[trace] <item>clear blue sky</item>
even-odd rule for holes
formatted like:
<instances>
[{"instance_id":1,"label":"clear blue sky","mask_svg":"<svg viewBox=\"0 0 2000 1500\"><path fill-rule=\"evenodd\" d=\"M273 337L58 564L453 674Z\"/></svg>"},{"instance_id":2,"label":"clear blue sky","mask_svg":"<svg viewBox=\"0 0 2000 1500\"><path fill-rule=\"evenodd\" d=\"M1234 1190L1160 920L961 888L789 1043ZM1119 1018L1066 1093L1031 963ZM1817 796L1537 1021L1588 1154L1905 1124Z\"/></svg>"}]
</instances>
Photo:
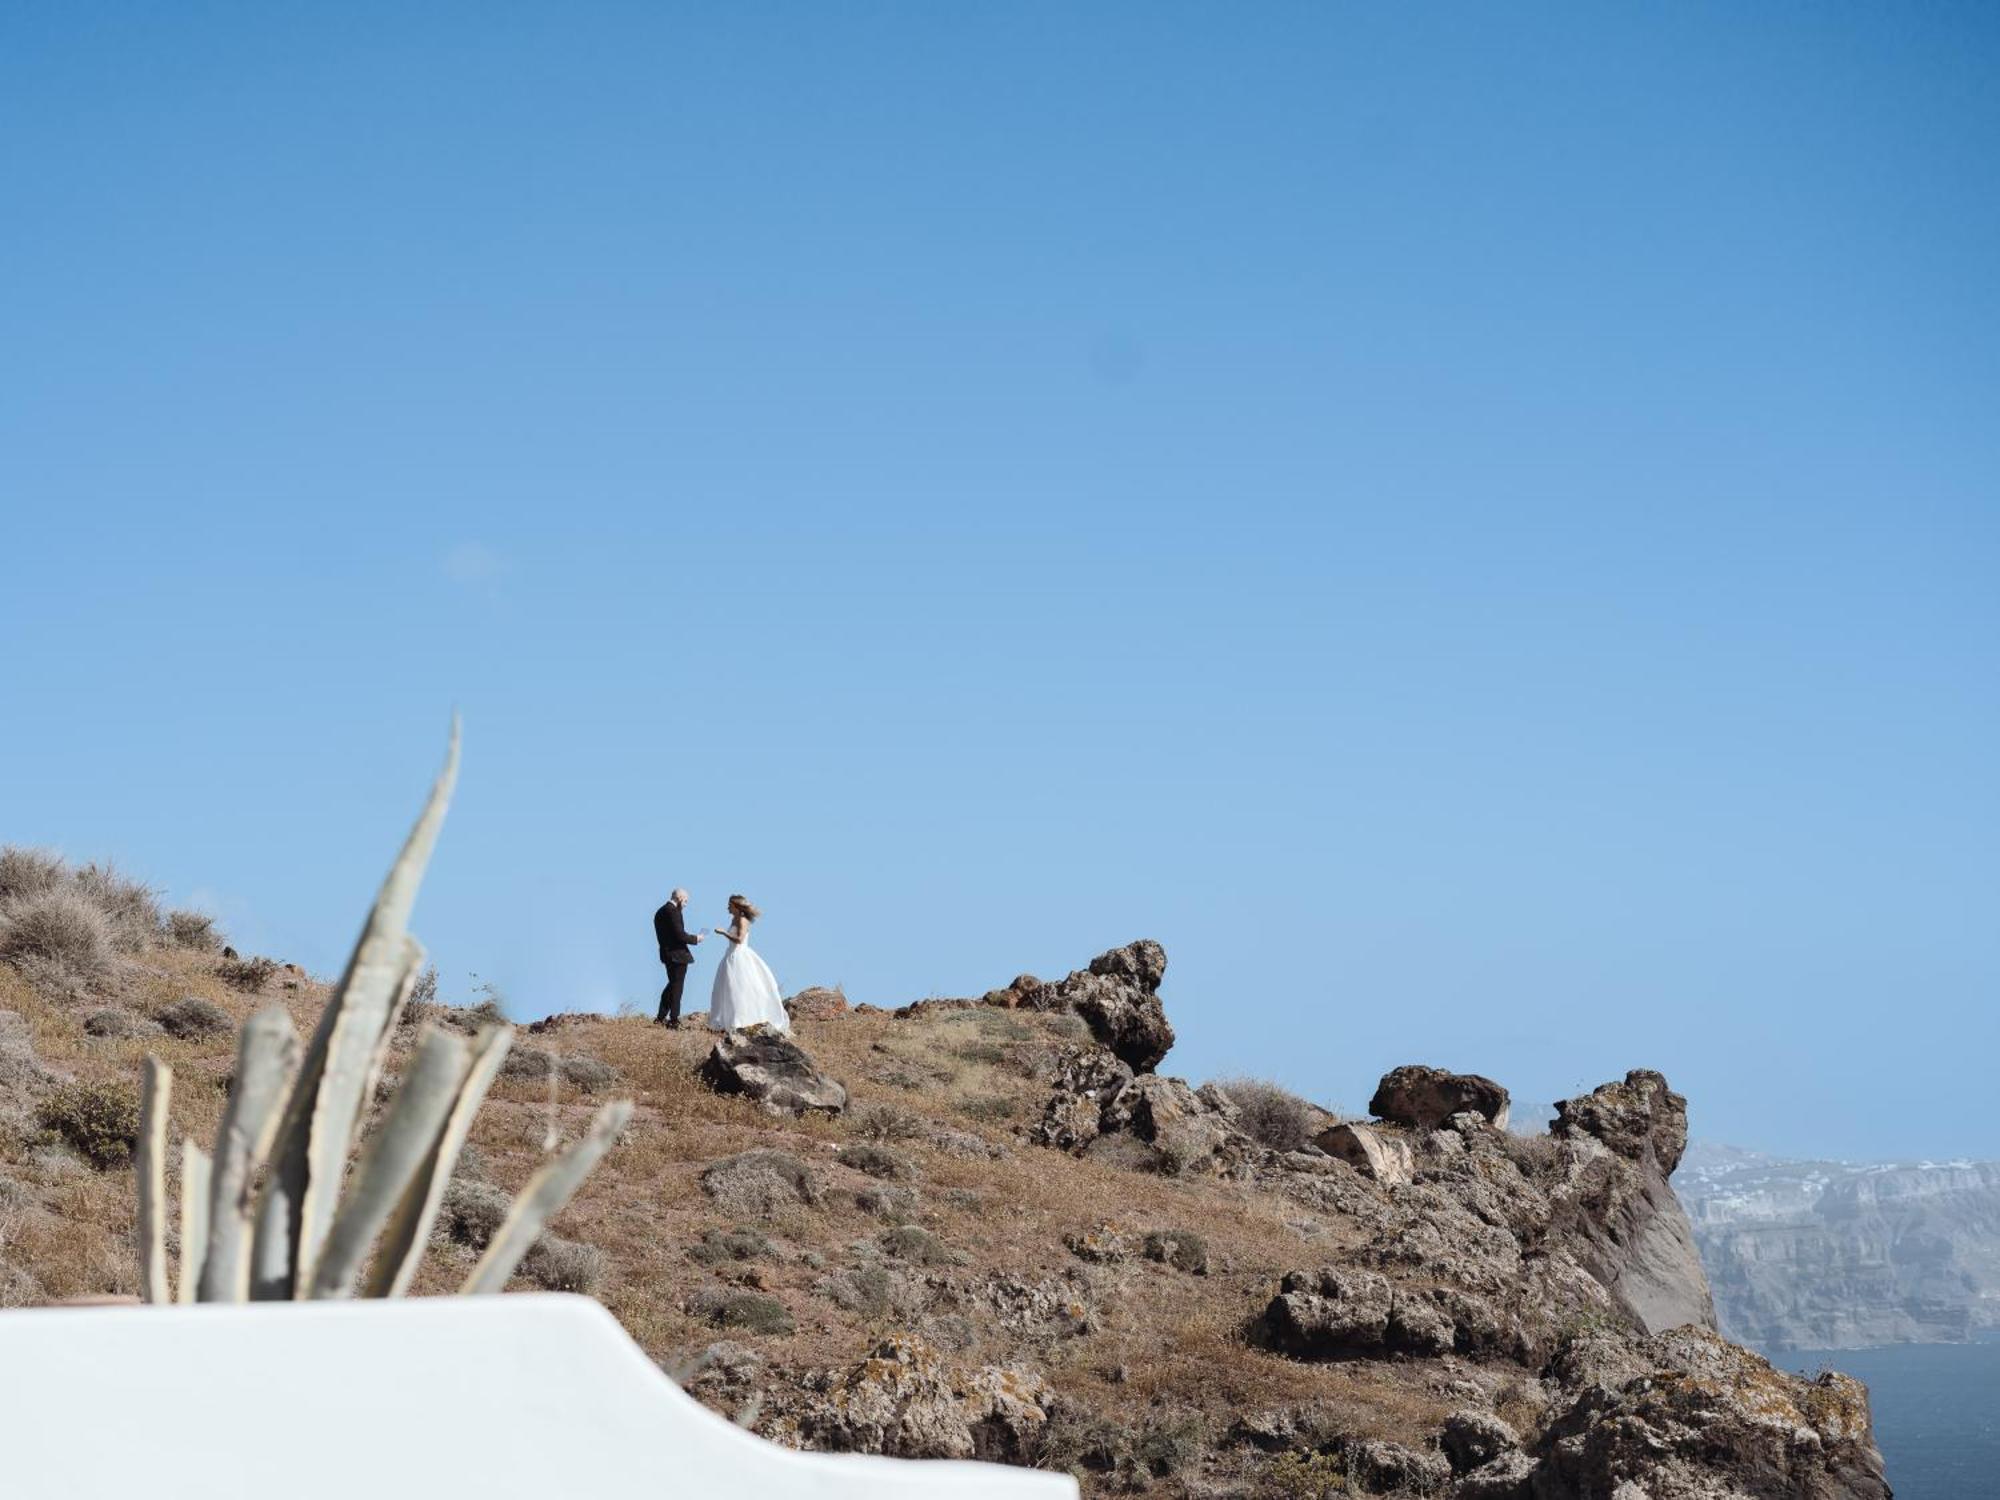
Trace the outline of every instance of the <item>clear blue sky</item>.
<instances>
[{"instance_id":1,"label":"clear blue sky","mask_svg":"<svg viewBox=\"0 0 2000 1500\"><path fill-rule=\"evenodd\" d=\"M1698 1134L1791 1152L2000 1155L1990 1081L2000 1045L2000 412L2000 23L1987 6L579 5L10 5L0 17L0 837L118 858L276 955L335 970L461 708L468 733L463 789L417 917L453 993L492 978L522 1014L654 1000L650 910L678 882L711 922L736 888L767 908L758 941L788 988L823 981L883 1004L1065 970L1140 934L1166 943L1178 1073L1255 1072L1355 1108L1385 1067L1414 1059L1493 1073L1527 1108L1648 1064L1692 1096Z\"/></svg>"}]
</instances>

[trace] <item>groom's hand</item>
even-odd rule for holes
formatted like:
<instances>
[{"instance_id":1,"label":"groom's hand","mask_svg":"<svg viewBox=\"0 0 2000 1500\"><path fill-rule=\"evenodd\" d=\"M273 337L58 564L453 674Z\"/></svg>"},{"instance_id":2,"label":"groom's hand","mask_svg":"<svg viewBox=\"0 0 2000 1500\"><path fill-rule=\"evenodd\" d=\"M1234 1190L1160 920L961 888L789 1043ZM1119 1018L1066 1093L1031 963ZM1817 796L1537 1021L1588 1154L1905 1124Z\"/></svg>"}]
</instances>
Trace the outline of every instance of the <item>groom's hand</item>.
<instances>
[{"instance_id":1,"label":"groom's hand","mask_svg":"<svg viewBox=\"0 0 2000 1500\"><path fill-rule=\"evenodd\" d=\"M703 934L689 934L689 941L694 944L699 944L703 939Z\"/></svg>"}]
</instances>

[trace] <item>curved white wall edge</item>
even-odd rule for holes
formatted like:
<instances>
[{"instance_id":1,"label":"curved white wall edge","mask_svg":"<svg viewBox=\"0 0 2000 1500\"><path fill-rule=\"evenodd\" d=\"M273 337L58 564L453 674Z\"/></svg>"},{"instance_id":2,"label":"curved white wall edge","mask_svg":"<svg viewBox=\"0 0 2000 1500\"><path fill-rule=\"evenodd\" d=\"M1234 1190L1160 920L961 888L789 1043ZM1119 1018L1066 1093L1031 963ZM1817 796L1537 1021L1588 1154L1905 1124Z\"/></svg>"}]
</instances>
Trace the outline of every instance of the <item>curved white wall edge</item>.
<instances>
[{"instance_id":1,"label":"curved white wall edge","mask_svg":"<svg viewBox=\"0 0 2000 1500\"><path fill-rule=\"evenodd\" d=\"M739 1500L917 1500L1076 1500L1070 1477L990 1464L799 1453L754 1436L696 1402L656 1368L605 1309L581 1296L523 1295L280 1304L50 1309L0 1312L0 1491L23 1500L131 1500L441 1500L458 1494L483 1500L669 1500L710 1496Z\"/></svg>"}]
</instances>

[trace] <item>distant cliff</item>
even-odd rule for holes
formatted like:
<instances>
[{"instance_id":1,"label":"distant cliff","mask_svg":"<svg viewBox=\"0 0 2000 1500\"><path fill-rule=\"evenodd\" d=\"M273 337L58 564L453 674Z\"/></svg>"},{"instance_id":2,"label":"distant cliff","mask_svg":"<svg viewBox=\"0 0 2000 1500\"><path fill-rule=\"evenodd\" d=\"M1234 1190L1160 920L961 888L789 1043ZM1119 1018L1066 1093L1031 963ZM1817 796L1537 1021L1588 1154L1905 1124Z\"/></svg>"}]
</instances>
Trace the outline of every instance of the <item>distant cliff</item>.
<instances>
[{"instance_id":1,"label":"distant cliff","mask_svg":"<svg viewBox=\"0 0 2000 1500\"><path fill-rule=\"evenodd\" d=\"M2000 1332L2000 1163L1967 1161L1871 1164L1792 1160L1699 1143L1689 1149L1675 1181L1708 1273L1723 1331L1732 1338L1765 1350L1860 1347L1890 1343L1963 1341Z\"/></svg>"}]
</instances>

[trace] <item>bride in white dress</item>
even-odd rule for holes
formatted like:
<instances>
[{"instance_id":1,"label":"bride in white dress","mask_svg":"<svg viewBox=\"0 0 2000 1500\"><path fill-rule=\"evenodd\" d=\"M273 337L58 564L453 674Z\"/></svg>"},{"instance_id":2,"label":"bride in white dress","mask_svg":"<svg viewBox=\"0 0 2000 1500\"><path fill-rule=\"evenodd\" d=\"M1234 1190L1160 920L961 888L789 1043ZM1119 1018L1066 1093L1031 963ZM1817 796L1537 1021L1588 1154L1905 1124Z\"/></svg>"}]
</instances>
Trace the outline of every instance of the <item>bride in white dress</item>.
<instances>
[{"instance_id":1,"label":"bride in white dress","mask_svg":"<svg viewBox=\"0 0 2000 1500\"><path fill-rule=\"evenodd\" d=\"M733 919L730 929L717 928L713 931L729 940L731 947L716 970L708 1016L709 1027L719 1030L739 1030L762 1023L779 1032L789 1032L789 1022L775 977L765 961L751 948L748 931L761 912L742 895L731 895L728 905Z\"/></svg>"}]
</instances>

